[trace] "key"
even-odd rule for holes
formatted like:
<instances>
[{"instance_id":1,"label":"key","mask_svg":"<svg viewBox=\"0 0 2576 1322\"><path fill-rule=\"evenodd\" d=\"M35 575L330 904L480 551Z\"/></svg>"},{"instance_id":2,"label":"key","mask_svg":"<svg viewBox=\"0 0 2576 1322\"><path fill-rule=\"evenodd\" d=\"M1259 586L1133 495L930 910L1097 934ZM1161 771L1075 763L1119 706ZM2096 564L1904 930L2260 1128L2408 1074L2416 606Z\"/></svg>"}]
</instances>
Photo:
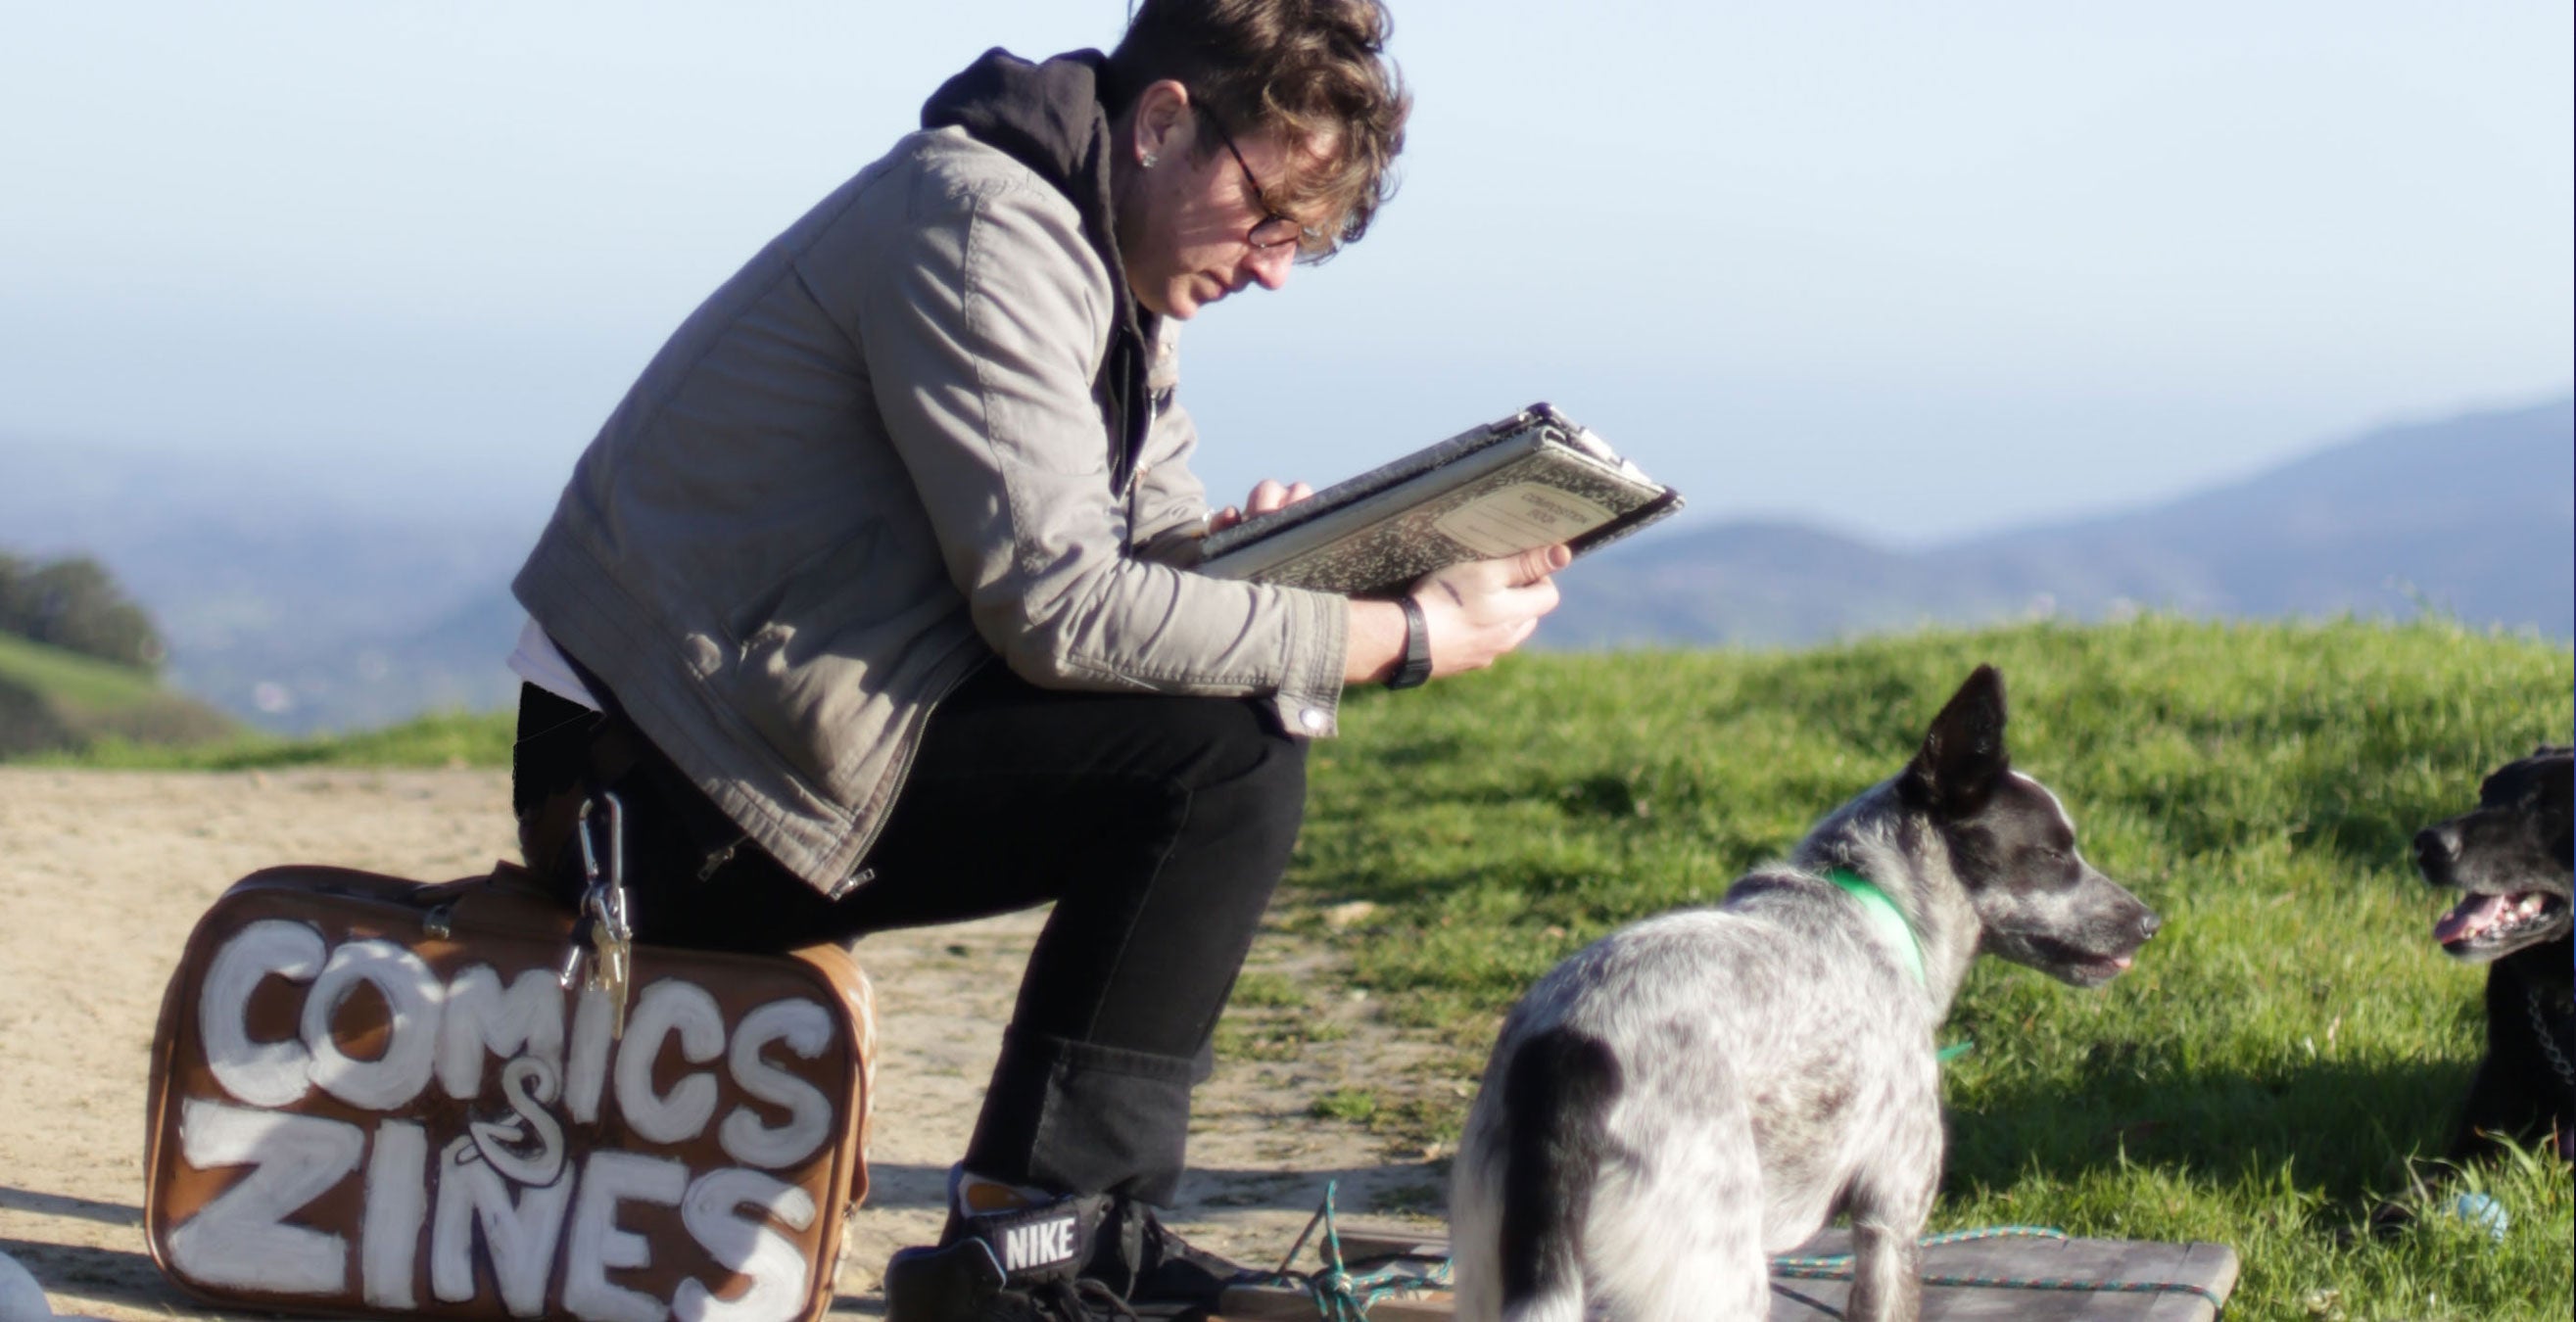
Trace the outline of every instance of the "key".
<instances>
[{"instance_id":1,"label":"key","mask_svg":"<svg viewBox=\"0 0 2576 1322\"><path fill-rule=\"evenodd\" d=\"M586 985L609 996L613 1007L612 1040L622 1040L631 979L631 928L626 919L624 887L604 882L586 892L583 916L591 959L591 973Z\"/></svg>"},{"instance_id":2,"label":"key","mask_svg":"<svg viewBox=\"0 0 2576 1322\"><path fill-rule=\"evenodd\" d=\"M619 925L613 921L593 922L591 934L591 974L588 986L609 996L612 1007L611 1039L621 1041L627 1014L631 969L631 944Z\"/></svg>"},{"instance_id":3,"label":"key","mask_svg":"<svg viewBox=\"0 0 2576 1322\"><path fill-rule=\"evenodd\" d=\"M573 989L580 974L582 963L592 939L592 930L596 920L585 911L577 919L570 933L558 984L566 991Z\"/></svg>"}]
</instances>

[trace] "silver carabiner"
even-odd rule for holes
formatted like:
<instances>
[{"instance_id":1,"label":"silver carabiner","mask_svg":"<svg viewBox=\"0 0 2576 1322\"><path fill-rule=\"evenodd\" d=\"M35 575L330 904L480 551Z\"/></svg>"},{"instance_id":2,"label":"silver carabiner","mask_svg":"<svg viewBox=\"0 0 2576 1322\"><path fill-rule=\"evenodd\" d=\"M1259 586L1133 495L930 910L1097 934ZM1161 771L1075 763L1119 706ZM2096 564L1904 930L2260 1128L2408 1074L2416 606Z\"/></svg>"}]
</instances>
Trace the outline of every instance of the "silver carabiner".
<instances>
[{"instance_id":1,"label":"silver carabiner","mask_svg":"<svg viewBox=\"0 0 2576 1322\"><path fill-rule=\"evenodd\" d=\"M591 964L585 987L608 995L612 1002L611 1038L622 1038L631 978L632 925L627 892L623 884L624 859L621 803L613 792L603 791L583 801L576 829L583 861L585 885L559 982L569 991L586 956ZM609 867L603 875L592 836L592 808L603 801Z\"/></svg>"}]
</instances>

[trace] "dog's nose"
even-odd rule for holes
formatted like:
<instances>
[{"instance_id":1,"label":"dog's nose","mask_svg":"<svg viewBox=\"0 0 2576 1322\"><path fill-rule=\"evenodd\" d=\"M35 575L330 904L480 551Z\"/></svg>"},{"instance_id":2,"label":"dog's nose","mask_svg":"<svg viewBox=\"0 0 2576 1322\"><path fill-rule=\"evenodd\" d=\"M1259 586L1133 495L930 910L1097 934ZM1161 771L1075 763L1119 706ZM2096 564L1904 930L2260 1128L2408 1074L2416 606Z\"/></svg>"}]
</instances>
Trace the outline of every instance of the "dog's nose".
<instances>
[{"instance_id":1,"label":"dog's nose","mask_svg":"<svg viewBox=\"0 0 2576 1322\"><path fill-rule=\"evenodd\" d=\"M2416 861L2419 868L2430 876L2435 869L2447 863L2455 852L2455 846L2448 832L2442 828L2434 827L2419 831L2413 841Z\"/></svg>"},{"instance_id":2,"label":"dog's nose","mask_svg":"<svg viewBox=\"0 0 2576 1322\"><path fill-rule=\"evenodd\" d=\"M2163 922L2159 915L2151 910L2143 913L2138 922L2141 941L2153 938L2160 929Z\"/></svg>"}]
</instances>

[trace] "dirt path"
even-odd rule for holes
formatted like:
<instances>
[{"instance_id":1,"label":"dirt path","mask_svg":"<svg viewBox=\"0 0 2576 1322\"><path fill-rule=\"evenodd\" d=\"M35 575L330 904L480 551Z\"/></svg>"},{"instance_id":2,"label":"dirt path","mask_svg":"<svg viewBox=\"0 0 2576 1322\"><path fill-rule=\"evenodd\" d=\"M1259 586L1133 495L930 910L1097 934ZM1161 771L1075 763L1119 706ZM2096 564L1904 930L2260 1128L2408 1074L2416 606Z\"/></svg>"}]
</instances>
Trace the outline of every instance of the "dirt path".
<instances>
[{"instance_id":1,"label":"dirt path","mask_svg":"<svg viewBox=\"0 0 2576 1322\"><path fill-rule=\"evenodd\" d=\"M0 1249L34 1272L58 1313L125 1319L212 1315L169 1286L145 1253L140 1212L146 1060L162 987L196 917L233 880L264 865L325 862L439 881L478 873L513 850L505 775L487 772L112 773L0 768ZM1174 1222L1197 1242L1250 1259L1276 1259L1337 1177L1345 1212L1436 1204L1436 1175L1418 1159L1389 1159L1380 1142L1346 1124L1308 1116L1314 1098L1339 1086L1399 1076L1420 1053L1318 977L1323 954L1275 931L1256 945L1252 968L1284 975L1311 997L1300 1013L1330 1017L1336 1038L1264 1060L1227 1060L1200 1093L1190 1176ZM871 1200L852 1219L840 1270L836 1316L879 1315L878 1272L894 1247L936 1237L945 1169L963 1147L1039 914L872 937L858 953L877 990L882 1032Z\"/></svg>"}]
</instances>

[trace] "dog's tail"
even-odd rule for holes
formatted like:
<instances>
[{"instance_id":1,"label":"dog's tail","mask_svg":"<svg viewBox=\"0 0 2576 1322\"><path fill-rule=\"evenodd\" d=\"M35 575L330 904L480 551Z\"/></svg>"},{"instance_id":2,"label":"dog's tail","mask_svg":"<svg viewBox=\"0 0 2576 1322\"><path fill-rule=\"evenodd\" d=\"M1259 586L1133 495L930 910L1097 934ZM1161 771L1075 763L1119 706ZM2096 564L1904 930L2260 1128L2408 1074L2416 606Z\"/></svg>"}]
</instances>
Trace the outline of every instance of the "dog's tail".
<instances>
[{"instance_id":1,"label":"dog's tail","mask_svg":"<svg viewBox=\"0 0 2576 1322\"><path fill-rule=\"evenodd\" d=\"M1622 1084L1618 1062L1603 1041L1559 1026L1537 1034L1520 1045L1503 1081L1508 1122L1500 1221L1503 1317L1510 1322L1575 1322L1583 1316L1582 1235L1605 1146L1608 1111Z\"/></svg>"}]
</instances>

